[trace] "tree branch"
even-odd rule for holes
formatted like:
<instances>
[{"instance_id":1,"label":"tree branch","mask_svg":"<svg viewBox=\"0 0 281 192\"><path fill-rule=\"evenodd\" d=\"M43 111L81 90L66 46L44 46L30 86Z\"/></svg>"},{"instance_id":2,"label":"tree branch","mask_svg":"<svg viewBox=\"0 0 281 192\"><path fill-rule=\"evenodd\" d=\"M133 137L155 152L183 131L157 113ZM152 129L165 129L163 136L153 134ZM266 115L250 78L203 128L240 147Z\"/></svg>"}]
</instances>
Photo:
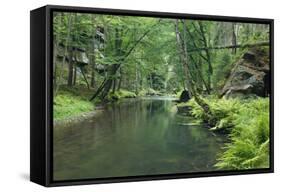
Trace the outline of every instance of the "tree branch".
<instances>
[{"instance_id":1,"label":"tree branch","mask_svg":"<svg viewBox=\"0 0 281 192\"><path fill-rule=\"evenodd\" d=\"M127 52L124 56L122 60L124 61L131 53L135 48L142 40L152 29L154 27L158 24L160 24L158 23L162 20L160 18L157 23L150 27L150 29L145 32L134 44Z\"/></svg>"},{"instance_id":2,"label":"tree branch","mask_svg":"<svg viewBox=\"0 0 281 192\"><path fill-rule=\"evenodd\" d=\"M248 44L241 45L241 44L234 45L222 46L210 47L206 47L191 49L188 50L188 52L194 52L206 50L213 50L226 49L241 48L253 47L258 46L268 46L270 45L269 42L258 42L260 43Z\"/></svg>"}]
</instances>

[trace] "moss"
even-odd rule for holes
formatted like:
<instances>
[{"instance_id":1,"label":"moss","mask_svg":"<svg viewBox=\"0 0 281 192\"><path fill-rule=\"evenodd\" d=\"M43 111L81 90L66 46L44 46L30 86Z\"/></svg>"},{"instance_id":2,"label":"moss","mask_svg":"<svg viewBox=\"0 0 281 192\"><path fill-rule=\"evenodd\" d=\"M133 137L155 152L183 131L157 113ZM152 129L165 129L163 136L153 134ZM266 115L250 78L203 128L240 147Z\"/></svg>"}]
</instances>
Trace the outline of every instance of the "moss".
<instances>
[{"instance_id":1,"label":"moss","mask_svg":"<svg viewBox=\"0 0 281 192\"><path fill-rule=\"evenodd\" d=\"M82 96L76 96L74 93L63 90L64 91L60 91L54 99L54 118L55 120L59 120L78 115L82 113L87 112L94 110L94 104L90 102Z\"/></svg>"},{"instance_id":2,"label":"moss","mask_svg":"<svg viewBox=\"0 0 281 192\"><path fill-rule=\"evenodd\" d=\"M121 100L119 99L126 98L135 98L136 96L137 95L133 92L127 90L121 89L121 90L109 93L108 97L106 98L110 101Z\"/></svg>"},{"instance_id":3,"label":"moss","mask_svg":"<svg viewBox=\"0 0 281 192\"><path fill-rule=\"evenodd\" d=\"M144 89L140 91L139 90L138 96L160 96L164 95L164 94L157 90L151 89L153 88L147 88L149 89Z\"/></svg>"}]
</instances>

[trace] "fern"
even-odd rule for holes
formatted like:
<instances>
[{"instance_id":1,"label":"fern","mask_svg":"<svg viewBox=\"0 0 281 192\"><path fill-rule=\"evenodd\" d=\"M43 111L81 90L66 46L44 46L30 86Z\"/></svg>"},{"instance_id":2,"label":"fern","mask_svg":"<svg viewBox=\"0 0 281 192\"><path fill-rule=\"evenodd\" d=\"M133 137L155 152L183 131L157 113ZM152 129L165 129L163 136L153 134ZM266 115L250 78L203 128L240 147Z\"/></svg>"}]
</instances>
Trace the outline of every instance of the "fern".
<instances>
[{"instance_id":1,"label":"fern","mask_svg":"<svg viewBox=\"0 0 281 192\"><path fill-rule=\"evenodd\" d=\"M204 100L209 104L213 114L217 120L216 126L211 130L226 130L229 132L230 142L225 147L223 153L218 155L218 162L215 166L221 169L238 169L265 168L269 167L269 102L268 98L249 99L245 100L235 99L218 99L210 97ZM202 120L205 118L204 113L200 106L192 99L187 104L191 109L191 115Z\"/></svg>"}]
</instances>

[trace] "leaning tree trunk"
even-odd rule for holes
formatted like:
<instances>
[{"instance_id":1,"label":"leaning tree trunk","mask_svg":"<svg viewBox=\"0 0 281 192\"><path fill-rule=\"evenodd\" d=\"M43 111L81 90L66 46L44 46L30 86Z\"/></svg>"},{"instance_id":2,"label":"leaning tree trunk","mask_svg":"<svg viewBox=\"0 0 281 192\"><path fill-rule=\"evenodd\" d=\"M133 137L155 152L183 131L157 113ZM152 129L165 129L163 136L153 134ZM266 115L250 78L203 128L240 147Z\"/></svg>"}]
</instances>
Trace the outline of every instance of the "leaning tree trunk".
<instances>
[{"instance_id":1,"label":"leaning tree trunk","mask_svg":"<svg viewBox=\"0 0 281 192\"><path fill-rule=\"evenodd\" d=\"M103 100L108 94L111 88L112 84L112 80L114 76L115 76L117 71L121 65L126 59L134 50L137 46L143 39L152 29L154 27L161 21L159 18L159 22L155 24L152 26L137 39L127 51L122 51L122 54L121 51L121 46L122 42L120 32L119 30L115 30L116 34L118 37L119 41L115 41L116 45L117 56L123 58L118 60L118 64L113 64L111 67L110 71L109 78L105 78L105 79L94 94L90 99L90 101L94 100L96 97L100 95L101 99Z\"/></svg>"},{"instance_id":2,"label":"leaning tree trunk","mask_svg":"<svg viewBox=\"0 0 281 192\"><path fill-rule=\"evenodd\" d=\"M187 78L188 86L189 90L194 98L197 104L201 107L204 112L206 118L205 118L208 122L209 124L213 125L217 122L216 121L208 104L201 98L196 89L193 81L191 77L191 74L189 69L188 60L188 56L187 49L185 41L181 35L180 36L179 27L179 22L180 21L176 20L175 25L176 38L179 49L180 54L180 59L183 65L185 75Z\"/></svg>"},{"instance_id":3,"label":"leaning tree trunk","mask_svg":"<svg viewBox=\"0 0 281 192\"><path fill-rule=\"evenodd\" d=\"M95 93L90 99L90 101L94 100L96 97L100 95L101 100L105 99L109 92L112 86L113 81L112 76L114 76L121 65L122 64L113 64L111 67L110 73L107 79L106 77Z\"/></svg>"},{"instance_id":4,"label":"leaning tree trunk","mask_svg":"<svg viewBox=\"0 0 281 192\"><path fill-rule=\"evenodd\" d=\"M101 93L101 98L102 100L105 99L108 94L109 93L113 83L116 73L120 66L120 64L114 64L111 66L110 75L109 73L109 78L106 82L104 86L104 88L102 92Z\"/></svg>"},{"instance_id":5,"label":"leaning tree trunk","mask_svg":"<svg viewBox=\"0 0 281 192\"><path fill-rule=\"evenodd\" d=\"M205 80L202 74L201 67L198 66L195 60L192 56L191 53L189 56L192 61L194 64L194 66L199 76L199 77L203 83L205 87L208 94L210 94L211 89ZM187 27L186 25L185 28L187 32L190 37L192 43L195 48L197 48L198 47L194 39L195 39L193 35ZM206 61L208 62L208 58L204 56L202 52L198 52L200 57ZM196 27L194 23L193 25L197 32L198 31L199 31ZM201 64L201 59L200 62Z\"/></svg>"},{"instance_id":6,"label":"leaning tree trunk","mask_svg":"<svg viewBox=\"0 0 281 192\"><path fill-rule=\"evenodd\" d=\"M85 74L84 69L83 67L80 67L80 71L81 71L83 77L88 89L90 89L90 86L88 82L87 78Z\"/></svg>"},{"instance_id":7,"label":"leaning tree trunk","mask_svg":"<svg viewBox=\"0 0 281 192\"><path fill-rule=\"evenodd\" d=\"M201 69L200 65L201 66L200 62L201 64L201 60L199 60L199 67L198 65L193 57L190 55L190 59L193 61L195 69L197 70L198 75L202 82L205 88L206 88L207 94L210 94L210 89L208 85L203 76Z\"/></svg>"}]
</instances>

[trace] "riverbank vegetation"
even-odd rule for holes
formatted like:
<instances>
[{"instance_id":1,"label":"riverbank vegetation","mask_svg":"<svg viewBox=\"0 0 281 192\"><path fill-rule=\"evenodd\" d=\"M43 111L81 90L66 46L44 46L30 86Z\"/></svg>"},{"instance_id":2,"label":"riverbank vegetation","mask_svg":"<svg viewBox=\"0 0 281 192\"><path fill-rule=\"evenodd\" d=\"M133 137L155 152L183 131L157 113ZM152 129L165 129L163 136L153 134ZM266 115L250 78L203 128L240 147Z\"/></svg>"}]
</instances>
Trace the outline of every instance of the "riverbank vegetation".
<instances>
[{"instance_id":1,"label":"riverbank vegetation","mask_svg":"<svg viewBox=\"0 0 281 192\"><path fill-rule=\"evenodd\" d=\"M89 112L94 110L94 103L88 101L87 97L89 94L89 90L86 89L82 87L73 87L72 89L66 88L68 87L64 87L60 90L59 94L54 97L54 111L53 115L55 120L60 120L74 116L76 116L86 112Z\"/></svg>"},{"instance_id":2,"label":"riverbank vegetation","mask_svg":"<svg viewBox=\"0 0 281 192\"><path fill-rule=\"evenodd\" d=\"M181 96L177 102L178 107L187 107L190 111L184 115L191 115L205 122L211 127L211 131L222 132L229 135L230 141L226 146L225 152L219 156L216 166L221 169L240 169L264 167L268 166L269 148L269 109L270 83L269 52L269 25L245 23L161 18L118 16L95 14L54 12L53 17L54 30L53 55L54 119L60 119L94 110L96 105L114 102L123 98L132 98L146 96Z\"/></svg>"},{"instance_id":3,"label":"riverbank vegetation","mask_svg":"<svg viewBox=\"0 0 281 192\"><path fill-rule=\"evenodd\" d=\"M215 166L221 169L229 169L231 170L236 169L267 168L269 167L269 99L265 98L247 99L243 100L239 99L221 99L209 98L211 99L205 99L218 122L210 128L211 131L228 133L230 142L226 145L225 150L222 154L219 154L218 162ZM191 100L185 105L191 107L191 115L203 121L207 120L204 112L200 106L193 100Z\"/></svg>"}]
</instances>

